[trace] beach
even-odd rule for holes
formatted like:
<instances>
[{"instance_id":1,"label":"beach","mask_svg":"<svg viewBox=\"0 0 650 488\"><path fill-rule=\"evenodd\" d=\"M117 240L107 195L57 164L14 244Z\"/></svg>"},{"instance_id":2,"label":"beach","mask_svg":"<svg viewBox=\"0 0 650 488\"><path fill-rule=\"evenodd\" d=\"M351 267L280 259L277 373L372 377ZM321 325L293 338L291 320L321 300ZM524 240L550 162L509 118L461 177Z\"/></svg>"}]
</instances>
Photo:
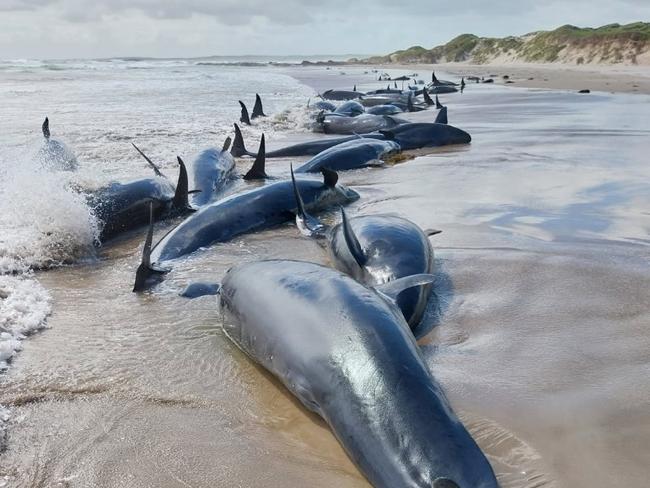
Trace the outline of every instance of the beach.
<instances>
[{"instance_id":1,"label":"beach","mask_svg":"<svg viewBox=\"0 0 650 488\"><path fill-rule=\"evenodd\" d=\"M242 129L250 150L265 132L268 150L317 137L309 130L308 100L331 88L368 90L383 87L372 68L397 76L408 73L429 82L433 67L440 79L497 74L496 84L469 84L464 92L439 96L449 112L449 123L472 134L472 144L419 151L403 164L340 173L340 181L362 195L348 210L348 214L396 213L426 228L444 230L432 239L436 257L435 297L425 319L430 330L420 342L423 358L454 408L489 459L503 488L644 486L649 476L646 447L650 442L650 258L649 76L647 72L510 66L396 66L278 67L204 66L182 60L64 64L0 70L5 116L0 122L2 185L2 277L21 282L26 304L42 306L46 328L21 339L0 381L0 422L6 434L0 460L0 487L279 487L296 486L360 488L370 486L321 419L304 408L279 382L249 360L223 333L214 296L188 301L178 294L191 281L217 281L236 263L269 258L297 259L332 265L319 242L302 237L293 223L236 238L179 260L161 285L141 296L131 292L145 234L142 228L96 250L94 216L70 188L70 181L88 188L145 175L151 171L129 144L135 142L174 176L177 153L189 160L204 147L220 146L239 117L238 98L251 104L256 92L262 96L268 117ZM41 141L40 124L48 114L53 131L78 152L81 171L64 177L41 172L31 160ZM268 173L286 179L289 166L308 158L268 159ZM156 225L155 240L181 221L177 219ZM404 115L413 121L432 121L434 110ZM226 191L232 194L249 187L240 178ZM250 167L251 158L236 161L240 175ZM337 222L337 210L319 215L327 223ZM2 289L19 289L11 280ZM505 73L516 83L502 84Z\"/></svg>"},{"instance_id":2,"label":"beach","mask_svg":"<svg viewBox=\"0 0 650 488\"><path fill-rule=\"evenodd\" d=\"M558 63L518 63L474 65L463 63L389 65L379 65L384 68L401 69L405 72L437 70L459 76L475 76L489 78L493 78L496 84L503 84L507 81L511 81L513 86L521 87L579 91L585 89L613 93L627 93L650 94L650 65L570 65ZM508 76L507 80L502 76Z\"/></svg>"}]
</instances>

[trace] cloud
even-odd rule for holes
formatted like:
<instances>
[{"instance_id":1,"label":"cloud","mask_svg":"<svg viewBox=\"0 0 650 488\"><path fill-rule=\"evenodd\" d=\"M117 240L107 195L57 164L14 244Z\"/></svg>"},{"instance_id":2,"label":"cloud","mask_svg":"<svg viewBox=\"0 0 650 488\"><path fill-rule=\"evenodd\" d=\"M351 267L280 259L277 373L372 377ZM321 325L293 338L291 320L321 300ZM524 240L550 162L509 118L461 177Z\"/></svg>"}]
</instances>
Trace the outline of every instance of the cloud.
<instances>
[{"instance_id":1,"label":"cloud","mask_svg":"<svg viewBox=\"0 0 650 488\"><path fill-rule=\"evenodd\" d=\"M445 42L463 32L486 36L500 36L522 34L535 30L550 29L569 23L585 26L595 26L613 22L625 23L650 17L650 4L645 0L549 0L543 4L536 0L493 0L489 3L482 0L439 0L433 3L429 0L398 1L392 0L183 0L0 0L0 58L31 57L101 57L138 55L149 56L197 56L213 54L337 54L381 54L418 44L429 47Z\"/></svg>"}]
</instances>

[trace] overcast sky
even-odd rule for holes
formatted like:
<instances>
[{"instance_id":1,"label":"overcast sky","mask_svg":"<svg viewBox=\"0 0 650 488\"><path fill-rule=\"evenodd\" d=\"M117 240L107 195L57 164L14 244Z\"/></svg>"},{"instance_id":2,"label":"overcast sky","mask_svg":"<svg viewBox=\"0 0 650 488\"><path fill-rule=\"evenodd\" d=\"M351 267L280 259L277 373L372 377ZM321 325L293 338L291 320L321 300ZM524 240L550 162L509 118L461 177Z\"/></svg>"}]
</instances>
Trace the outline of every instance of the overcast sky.
<instances>
[{"instance_id":1,"label":"overcast sky","mask_svg":"<svg viewBox=\"0 0 650 488\"><path fill-rule=\"evenodd\" d=\"M382 54L417 44L429 47L445 42L459 34L468 32L484 36L502 36L552 28L568 23L583 26L596 26L612 22L625 23L650 19L650 0L490 0L355 0L4 0L0 0L0 59L134 56L189 57L210 55L345 54Z\"/></svg>"}]
</instances>

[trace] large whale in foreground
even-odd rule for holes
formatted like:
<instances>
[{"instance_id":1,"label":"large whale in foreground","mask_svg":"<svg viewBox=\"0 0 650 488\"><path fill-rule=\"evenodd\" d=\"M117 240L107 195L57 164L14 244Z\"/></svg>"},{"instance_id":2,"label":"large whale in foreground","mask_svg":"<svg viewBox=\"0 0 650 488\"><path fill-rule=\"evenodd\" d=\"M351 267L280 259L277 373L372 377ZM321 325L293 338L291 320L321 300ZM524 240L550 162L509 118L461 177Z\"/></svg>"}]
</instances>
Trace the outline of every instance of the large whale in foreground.
<instances>
[{"instance_id":1,"label":"large whale in foreground","mask_svg":"<svg viewBox=\"0 0 650 488\"><path fill-rule=\"evenodd\" d=\"M44 167L51 170L74 171L78 168L77 158L70 148L63 142L51 137L49 125L49 119L47 116L42 125L42 131L44 139L44 144L38 152L38 157Z\"/></svg>"},{"instance_id":2,"label":"large whale in foreground","mask_svg":"<svg viewBox=\"0 0 650 488\"><path fill-rule=\"evenodd\" d=\"M142 262L136 274L135 291L140 291L148 287L157 275L165 271L165 262L188 254L218 242L224 242L244 233L257 231L281 224L295 218L297 207L292 180L286 180L262 186L249 191L233 195L203 207L180 224L166 235L153 247L145 245ZM338 179L337 173L323 168L323 181L307 178L297 180L297 186L303 197L305 208L309 211L317 212L335 205L344 205L358 199L359 195L354 191L337 183Z\"/></svg>"},{"instance_id":3,"label":"large whale in foreground","mask_svg":"<svg viewBox=\"0 0 650 488\"><path fill-rule=\"evenodd\" d=\"M348 219L345 211L341 208L342 222L330 230L329 245L330 255L336 268L344 272L367 286L376 286L412 275L434 273L434 252L427 235L435 235L441 231L424 231L411 221L396 215L380 214L359 216ZM431 290L431 283L422 286L406 289L397 296L396 302L409 326L413 329L419 324L426 309Z\"/></svg>"},{"instance_id":4,"label":"large whale in foreground","mask_svg":"<svg viewBox=\"0 0 650 488\"><path fill-rule=\"evenodd\" d=\"M423 360L414 338L400 311L387 297L404 287L430 281L431 275L419 275L390 283L378 292L366 287L336 270L305 262L272 260L247 263L230 269L223 280L219 295L225 332L247 355L274 375L310 410L315 412L325 420L350 457L375 488L497 488L498 484L488 461L453 411L439 385L435 382Z\"/></svg>"}]
</instances>

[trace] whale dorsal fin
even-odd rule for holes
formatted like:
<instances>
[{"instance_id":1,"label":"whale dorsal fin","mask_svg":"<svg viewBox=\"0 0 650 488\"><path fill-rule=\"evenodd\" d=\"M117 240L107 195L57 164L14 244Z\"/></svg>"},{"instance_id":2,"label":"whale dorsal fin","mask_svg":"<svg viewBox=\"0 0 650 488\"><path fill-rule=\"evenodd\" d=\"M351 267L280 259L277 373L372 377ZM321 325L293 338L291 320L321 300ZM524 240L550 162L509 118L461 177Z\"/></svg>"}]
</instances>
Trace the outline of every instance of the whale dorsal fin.
<instances>
[{"instance_id":1,"label":"whale dorsal fin","mask_svg":"<svg viewBox=\"0 0 650 488\"><path fill-rule=\"evenodd\" d=\"M320 170L323 175L324 179L324 183L327 187L334 188L338 180L338 174L334 171L328 168L322 167Z\"/></svg>"},{"instance_id":2,"label":"whale dorsal fin","mask_svg":"<svg viewBox=\"0 0 650 488\"><path fill-rule=\"evenodd\" d=\"M241 122L247 125L251 125L251 123L246 105L240 100L239 103L241 107L241 113L240 122Z\"/></svg>"},{"instance_id":3,"label":"whale dorsal fin","mask_svg":"<svg viewBox=\"0 0 650 488\"><path fill-rule=\"evenodd\" d=\"M431 274L416 274L393 280L388 282L374 287L377 291L393 300L396 300L397 296L403 291L407 289L432 283L435 281L435 276Z\"/></svg>"},{"instance_id":4,"label":"whale dorsal fin","mask_svg":"<svg viewBox=\"0 0 650 488\"><path fill-rule=\"evenodd\" d=\"M368 259L363 250L350 224L343 207L341 207L342 225L344 237L346 243L349 251L359 266L362 267L366 264Z\"/></svg>"},{"instance_id":5,"label":"whale dorsal fin","mask_svg":"<svg viewBox=\"0 0 650 488\"><path fill-rule=\"evenodd\" d=\"M319 220L306 212L303 201L296 182L292 164L290 166L292 185L294 195L296 203L296 224L302 234L311 237L324 237L326 228Z\"/></svg>"},{"instance_id":6,"label":"whale dorsal fin","mask_svg":"<svg viewBox=\"0 0 650 488\"><path fill-rule=\"evenodd\" d=\"M47 139L49 139L50 138L49 121L48 117L46 117L42 125L42 130L43 136Z\"/></svg>"},{"instance_id":7,"label":"whale dorsal fin","mask_svg":"<svg viewBox=\"0 0 650 488\"><path fill-rule=\"evenodd\" d=\"M436 104L430 96L426 88L423 91L423 96L426 104L430 106Z\"/></svg>"},{"instance_id":8,"label":"whale dorsal fin","mask_svg":"<svg viewBox=\"0 0 650 488\"><path fill-rule=\"evenodd\" d=\"M178 211L194 211L195 209L190 206L188 198L189 190L187 169L184 162L180 156L177 156L177 160L179 164L179 174L174 197L172 203L173 208Z\"/></svg>"},{"instance_id":9,"label":"whale dorsal fin","mask_svg":"<svg viewBox=\"0 0 650 488\"><path fill-rule=\"evenodd\" d=\"M241 131L238 125L235 122L234 126L235 132L235 136L234 141L232 145L231 152L232 157L238 157L243 156L248 154Z\"/></svg>"},{"instance_id":10,"label":"whale dorsal fin","mask_svg":"<svg viewBox=\"0 0 650 488\"><path fill-rule=\"evenodd\" d=\"M227 137L223 144L221 152L227 152L230 147L232 139L229 137Z\"/></svg>"},{"instance_id":11,"label":"whale dorsal fin","mask_svg":"<svg viewBox=\"0 0 650 488\"><path fill-rule=\"evenodd\" d=\"M252 120L258 117L265 117L266 115L264 114L262 102L261 98L259 94L256 94L256 98L255 102L251 116Z\"/></svg>"},{"instance_id":12,"label":"whale dorsal fin","mask_svg":"<svg viewBox=\"0 0 650 488\"><path fill-rule=\"evenodd\" d=\"M192 299L204 296L220 294L219 293L221 286L219 283L210 283L196 282L188 285L179 295L186 298Z\"/></svg>"},{"instance_id":13,"label":"whale dorsal fin","mask_svg":"<svg viewBox=\"0 0 650 488\"><path fill-rule=\"evenodd\" d=\"M154 226L153 207L154 203L152 199L149 205L149 226L143 249L141 262L136 272L136 278L132 292L139 292L145 290L148 286L148 278L156 274L162 274L168 271L151 266L151 255Z\"/></svg>"},{"instance_id":14,"label":"whale dorsal fin","mask_svg":"<svg viewBox=\"0 0 650 488\"><path fill-rule=\"evenodd\" d=\"M164 174L160 171L159 167L154 163L153 163L151 159L132 142L132 145L140 155L144 158L154 171L157 176L164 177L166 178Z\"/></svg>"},{"instance_id":15,"label":"whale dorsal fin","mask_svg":"<svg viewBox=\"0 0 650 488\"><path fill-rule=\"evenodd\" d=\"M408 112L414 112L415 110L413 103L413 96L411 91L408 95L407 104L407 108Z\"/></svg>"},{"instance_id":16,"label":"whale dorsal fin","mask_svg":"<svg viewBox=\"0 0 650 488\"><path fill-rule=\"evenodd\" d=\"M437 109L442 109L443 107L443 106L440 102L437 94L436 93L435 100L435 104Z\"/></svg>"},{"instance_id":17,"label":"whale dorsal fin","mask_svg":"<svg viewBox=\"0 0 650 488\"><path fill-rule=\"evenodd\" d=\"M357 88L356 83L353 88L353 91L356 92L357 90Z\"/></svg>"},{"instance_id":18,"label":"whale dorsal fin","mask_svg":"<svg viewBox=\"0 0 650 488\"><path fill-rule=\"evenodd\" d=\"M447 124L448 124L447 109L447 107L443 106L439 111L434 122L434 123Z\"/></svg>"},{"instance_id":19,"label":"whale dorsal fin","mask_svg":"<svg viewBox=\"0 0 650 488\"><path fill-rule=\"evenodd\" d=\"M265 157L266 153L265 148L265 138L264 134L262 134L258 151L256 158L250 170L242 177L246 180L263 179L268 178L268 176L265 172Z\"/></svg>"}]
</instances>

